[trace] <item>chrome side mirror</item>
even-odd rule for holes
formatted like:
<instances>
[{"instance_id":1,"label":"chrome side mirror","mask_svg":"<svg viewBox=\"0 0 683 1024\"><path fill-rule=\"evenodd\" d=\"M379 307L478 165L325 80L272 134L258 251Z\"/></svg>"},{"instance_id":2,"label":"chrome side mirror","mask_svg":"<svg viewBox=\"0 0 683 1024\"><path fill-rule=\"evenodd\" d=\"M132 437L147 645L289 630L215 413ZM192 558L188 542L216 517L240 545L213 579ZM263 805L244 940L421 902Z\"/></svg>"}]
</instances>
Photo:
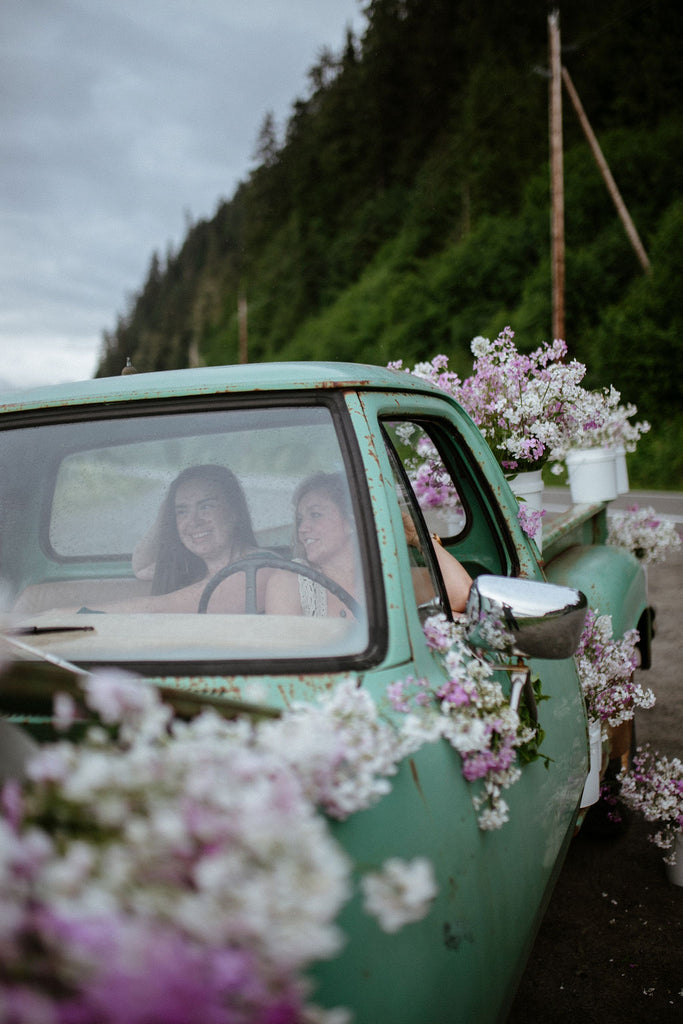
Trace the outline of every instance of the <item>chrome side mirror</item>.
<instances>
[{"instance_id":1,"label":"chrome side mirror","mask_svg":"<svg viewBox=\"0 0 683 1024\"><path fill-rule=\"evenodd\" d=\"M582 632L587 611L587 599L581 591L568 587L526 579L481 575L473 582L465 613L467 621L466 634L469 641L474 647L489 651L494 650L509 656L555 659L567 658L574 654Z\"/></svg>"}]
</instances>

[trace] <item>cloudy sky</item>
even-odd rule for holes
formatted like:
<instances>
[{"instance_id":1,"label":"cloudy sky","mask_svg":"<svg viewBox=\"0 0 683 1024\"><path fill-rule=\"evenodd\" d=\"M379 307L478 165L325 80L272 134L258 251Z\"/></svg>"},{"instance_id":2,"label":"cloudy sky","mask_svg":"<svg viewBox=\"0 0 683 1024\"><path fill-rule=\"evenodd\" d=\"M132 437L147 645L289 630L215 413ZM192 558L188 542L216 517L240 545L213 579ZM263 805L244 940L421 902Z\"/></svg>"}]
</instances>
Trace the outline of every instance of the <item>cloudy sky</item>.
<instances>
[{"instance_id":1,"label":"cloudy sky","mask_svg":"<svg viewBox=\"0 0 683 1024\"><path fill-rule=\"evenodd\" d=\"M220 198L230 198L249 172L259 128L268 110L283 127L295 99L308 95L307 73L324 47L340 52L348 25L363 34L362 0L0 0L0 382L13 388L88 378L94 374L104 329L112 329L128 298L142 287L152 254L182 242L188 221L212 217Z\"/></svg>"}]
</instances>

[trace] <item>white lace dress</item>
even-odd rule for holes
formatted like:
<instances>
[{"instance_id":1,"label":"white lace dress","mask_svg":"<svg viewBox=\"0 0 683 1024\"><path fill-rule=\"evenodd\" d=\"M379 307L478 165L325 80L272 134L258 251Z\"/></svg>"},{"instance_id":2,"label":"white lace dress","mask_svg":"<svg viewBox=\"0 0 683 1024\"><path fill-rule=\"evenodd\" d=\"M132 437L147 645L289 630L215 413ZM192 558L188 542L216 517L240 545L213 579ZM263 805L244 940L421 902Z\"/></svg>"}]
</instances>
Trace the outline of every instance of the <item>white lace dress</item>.
<instances>
[{"instance_id":1,"label":"white lace dress","mask_svg":"<svg viewBox=\"0 0 683 1024\"><path fill-rule=\"evenodd\" d=\"M322 585L307 577L300 575L298 577L300 599L302 610L304 615L310 617L325 617L327 614L327 591Z\"/></svg>"}]
</instances>

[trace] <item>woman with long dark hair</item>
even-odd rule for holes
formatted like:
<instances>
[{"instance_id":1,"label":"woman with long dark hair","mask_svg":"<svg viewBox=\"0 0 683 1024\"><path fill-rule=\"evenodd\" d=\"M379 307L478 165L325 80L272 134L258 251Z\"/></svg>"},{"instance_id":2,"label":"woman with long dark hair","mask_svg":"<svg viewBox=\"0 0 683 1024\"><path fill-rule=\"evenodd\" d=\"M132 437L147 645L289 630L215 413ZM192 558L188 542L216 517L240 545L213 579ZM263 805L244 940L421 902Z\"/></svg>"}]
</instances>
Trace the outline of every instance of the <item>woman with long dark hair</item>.
<instances>
[{"instance_id":1,"label":"woman with long dark hair","mask_svg":"<svg viewBox=\"0 0 683 1024\"><path fill-rule=\"evenodd\" d=\"M133 555L133 569L139 578L152 580L151 594L108 605L99 610L154 612L196 612L205 586L216 573L259 550L243 490L234 473L222 465L207 464L190 467L182 471L170 486L155 523L138 545ZM239 572L228 577L216 590L210 610L227 613L245 612L246 585L244 572ZM260 571L257 583L257 610L263 610L266 582L270 569Z\"/></svg>"},{"instance_id":2,"label":"woman with long dark hair","mask_svg":"<svg viewBox=\"0 0 683 1024\"><path fill-rule=\"evenodd\" d=\"M167 594L214 575L217 571L256 549L257 545L244 492L235 474L224 466L208 464L188 467L172 482L160 511L153 545L156 549L149 560L153 563L152 595Z\"/></svg>"}]
</instances>

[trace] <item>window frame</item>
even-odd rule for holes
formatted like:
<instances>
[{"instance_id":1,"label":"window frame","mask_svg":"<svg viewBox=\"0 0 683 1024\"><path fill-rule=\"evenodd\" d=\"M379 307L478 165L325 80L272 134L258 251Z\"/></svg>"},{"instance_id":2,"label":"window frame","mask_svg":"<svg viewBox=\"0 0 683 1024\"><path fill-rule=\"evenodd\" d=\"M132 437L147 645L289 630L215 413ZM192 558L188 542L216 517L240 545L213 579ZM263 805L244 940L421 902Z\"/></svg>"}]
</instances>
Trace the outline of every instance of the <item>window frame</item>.
<instances>
[{"instance_id":1,"label":"window frame","mask_svg":"<svg viewBox=\"0 0 683 1024\"><path fill-rule=\"evenodd\" d=\"M100 404L31 411L6 417L0 428L2 432L33 427L46 429L55 424L81 424L123 419L136 420L171 415L227 411L319 406L327 409L338 440L340 455L347 478L357 532L366 601L367 641L363 650L349 654L268 658L202 659L111 661L106 662L132 672L166 678L190 675L204 677L222 676L283 675L364 670L382 663L388 646L388 625L379 549L368 486L358 442L342 390L303 389L261 393L238 393L142 399L127 403ZM91 556L68 556L57 561L50 550L48 512L54 497L54 488L59 464L66 455L87 449L87 445L75 444L54 455L50 476L44 480L37 541L44 563L39 581L56 581L63 578L66 565L90 567L84 578L128 575L122 570L131 563L129 553L98 558ZM101 665L79 660L77 664L87 670ZM34 578L19 579L19 589L31 582L39 582Z\"/></svg>"},{"instance_id":2,"label":"window frame","mask_svg":"<svg viewBox=\"0 0 683 1024\"><path fill-rule=\"evenodd\" d=\"M408 502L412 519L417 531L420 544L420 552L430 573L435 589L434 600L423 604L416 602L418 614L422 622L430 616L443 613L449 620L453 621L453 614L440 567L432 548L432 538L417 496L409 479L405 466L391 440L382 421L379 422L385 440L387 455L396 478L400 481L402 490L401 498ZM410 547L406 538L406 548Z\"/></svg>"},{"instance_id":3,"label":"window frame","mask_svg":"<svg viewBox=\"0 0 683 1024\"><path fill-rule=\"evenodd\" d=\"M425 411L426 399L421 399L420 408L411 409L408 401L400 410L376 408L375 415L385 436L384 422L403 422L416 424L428 435L438 452L444 467L449 474L466 514L466 524L462 531L454 535L440 537L444 546L461 561L470 572L473 568L497 575L515 576L519 574L520 564L517 549L488 477L476 460L455 422L444 413L443 408L429 412ZM488 565L463 558L459 551L474 539L475 530L484 534L496 553ZM388 443L395 450L390 438Z\"/></svg>"}]
</instances>

